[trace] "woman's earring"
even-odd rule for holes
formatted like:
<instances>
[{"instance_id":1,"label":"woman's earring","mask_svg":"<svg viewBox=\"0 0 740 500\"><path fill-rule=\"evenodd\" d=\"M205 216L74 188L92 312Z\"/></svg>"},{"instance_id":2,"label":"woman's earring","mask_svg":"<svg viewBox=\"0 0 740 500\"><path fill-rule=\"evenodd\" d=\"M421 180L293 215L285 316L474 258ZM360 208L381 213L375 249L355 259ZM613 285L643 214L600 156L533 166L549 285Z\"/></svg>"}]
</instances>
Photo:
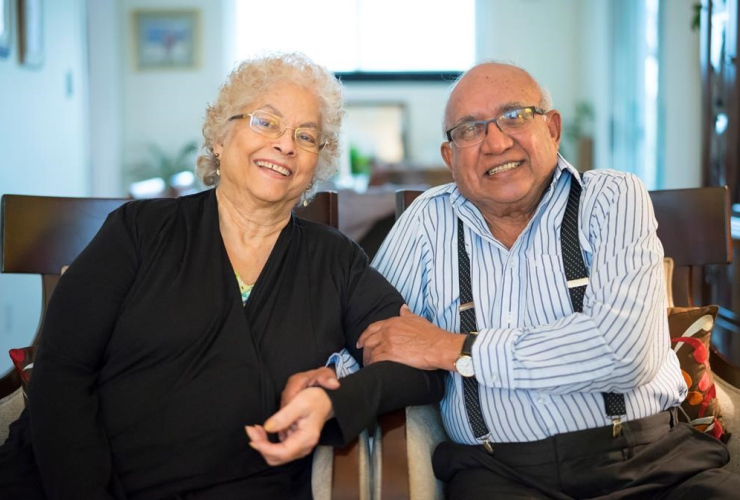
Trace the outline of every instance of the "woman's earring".
<instances>
[{"instance_id":1,"label":"woman's earring","mask_svg":"<svg viewBox=\"0 0 740 500\"><path fill-rule=\"evenodd\" d=\"M221 174L220 173L220 168L217 168L216 170L216 174L219 178Z\"/></svg>"},{"instance_id":2,"label":"woman's earring","mask_svg":"<svg viewBox=\"0 0 740 500\"><path fill-rule=\"evenodd\" d=\"M309 203L308 200L308 192L312 189L313 185L314 184L309 184L302 194L302 205L303 207L307 207Z\"/></svg>"}]
</instances>

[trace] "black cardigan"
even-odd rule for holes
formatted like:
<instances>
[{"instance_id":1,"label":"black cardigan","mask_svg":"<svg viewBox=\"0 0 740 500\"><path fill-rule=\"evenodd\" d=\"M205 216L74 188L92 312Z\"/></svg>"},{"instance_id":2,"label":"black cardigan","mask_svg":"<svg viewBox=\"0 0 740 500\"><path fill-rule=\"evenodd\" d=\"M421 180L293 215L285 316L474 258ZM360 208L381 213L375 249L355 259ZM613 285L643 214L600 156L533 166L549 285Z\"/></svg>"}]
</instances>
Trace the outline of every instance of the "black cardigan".
<instances>
[{"instance_id":1,"label":"black cardigan","mask_svg":"<svg viewBox=\"0 0 740 500\"><path fill-rule=\"evenodd\" d=\"M209 191L177 199L130 202L111 214L100 231L59 282L48 309L30 389L30 414L33 446L46 493L50 499L123 498L141 500L159 500L198 491L192 498L246 498L260 490L273 495L310 498L310 458L272 469L248 444L243 425L261 424L278 409L281 392L290 374L322 366L330 354L346 347L362 359L354 344L369 323L396 315L404 300L368 263L367 257L353 242L332 228L293 218L282 231L245 307L220 234L216 193ZM404 406L438 401L444 389L441 373L423 372L393 363L377 363L342 381L340 390L329 392L337 417L326 426L323 441L338 445L354 438L378 413Z\"/></svg>"}]
</instances>

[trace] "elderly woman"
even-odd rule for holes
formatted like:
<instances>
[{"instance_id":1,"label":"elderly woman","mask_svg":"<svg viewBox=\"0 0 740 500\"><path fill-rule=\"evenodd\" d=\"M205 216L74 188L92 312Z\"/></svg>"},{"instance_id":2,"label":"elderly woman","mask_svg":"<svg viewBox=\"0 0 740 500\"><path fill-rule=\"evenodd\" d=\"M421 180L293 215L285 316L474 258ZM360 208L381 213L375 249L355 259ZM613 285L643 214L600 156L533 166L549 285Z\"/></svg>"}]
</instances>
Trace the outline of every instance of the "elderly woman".
<instances>
[{"instance_id":1,"label":"elderly woman","mask_svg":"<svg viewBox=\"0 0 740 500\"><path fill-rule=\"evenodd\" d=\"M230 76L214 104L208 108L203 131L207 153L198 159L198 174L213 189L184 198L132 202L113 212L92 242L60 280L47 313L30 390L30 438L19 422L4 449L31 439L37 469L1 461L0 498L43 498L43 494L27 485L42 483L47 499L119 499L142 500L187 499L310 498L310 457L271 468L256 449L270 450L262 424L279 409L281 393L291 375L323 366L333 353L346 349L361 360L355 344L370 323L396 315L404 301L370 265L357 245L333 229L294 218L291 208L309 199L317 181L330 177L338 155L337 138L343 113L340 83L330 73L297 54L245 61ZM409 404L422 404L440 398L443 390L441 377L390 363L378 363L344 379L336 391L309 387L293 399L299 412L280 429L287 450L274 464L308 453L317 440L309 435L334 414L323 434L327 442L339 443L350 440L371 421L373 414ZM9 487L8 473L27 486L27 491ZM399 378L405 381L391 392L379 389Z\"/></svg>"}]
</instances>

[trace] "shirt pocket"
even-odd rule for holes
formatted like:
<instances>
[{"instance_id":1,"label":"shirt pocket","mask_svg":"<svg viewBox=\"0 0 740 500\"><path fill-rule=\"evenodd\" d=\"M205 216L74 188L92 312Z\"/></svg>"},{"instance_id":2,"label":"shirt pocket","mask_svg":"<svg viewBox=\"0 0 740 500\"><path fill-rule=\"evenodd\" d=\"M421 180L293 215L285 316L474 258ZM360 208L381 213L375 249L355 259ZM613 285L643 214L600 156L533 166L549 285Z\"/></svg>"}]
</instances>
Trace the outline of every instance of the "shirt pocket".
<instances>
[{"instance_id":1,"label":"shirt pocket","mask_svg":"<svg viewBox=\"0 0 740 500\"><path fill-rule=\"evenodd\" d=\"M527 257L529 279L527 283L527 306L525 316L528 328L551 323L568 314L572 313L572 309L561 258L559 255L542 254Z\"/></svg>"}]
</instances>

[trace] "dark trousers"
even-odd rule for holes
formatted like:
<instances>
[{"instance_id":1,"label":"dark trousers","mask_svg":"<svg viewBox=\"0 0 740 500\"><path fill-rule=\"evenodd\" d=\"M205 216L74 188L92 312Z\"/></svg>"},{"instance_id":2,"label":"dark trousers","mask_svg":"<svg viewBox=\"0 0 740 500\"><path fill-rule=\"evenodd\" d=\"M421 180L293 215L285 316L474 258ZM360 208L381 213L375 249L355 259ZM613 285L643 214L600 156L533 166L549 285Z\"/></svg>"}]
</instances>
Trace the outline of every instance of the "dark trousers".
<instances>
[{"instance_id":1,"label":"dark trousers","mask_svg":"<svg viewBox=\"0 0 740 500\"><path fill-rule=\"evenodd\" d=\"M728 448L719 441L684 424L675 425L671 412L664 412L654 416L622 424L622 434L612 438L612 426L562 434L536 442L494 444L492 455L485 451L482 446L470 446L446 442L439 445L433 456L434 475L446 482L446 491L448 500L533 499L610 499L669 499L673 500L706 499L740 499L740 476L721 469L729 460Z\"/></svg>"}]
</instances>

